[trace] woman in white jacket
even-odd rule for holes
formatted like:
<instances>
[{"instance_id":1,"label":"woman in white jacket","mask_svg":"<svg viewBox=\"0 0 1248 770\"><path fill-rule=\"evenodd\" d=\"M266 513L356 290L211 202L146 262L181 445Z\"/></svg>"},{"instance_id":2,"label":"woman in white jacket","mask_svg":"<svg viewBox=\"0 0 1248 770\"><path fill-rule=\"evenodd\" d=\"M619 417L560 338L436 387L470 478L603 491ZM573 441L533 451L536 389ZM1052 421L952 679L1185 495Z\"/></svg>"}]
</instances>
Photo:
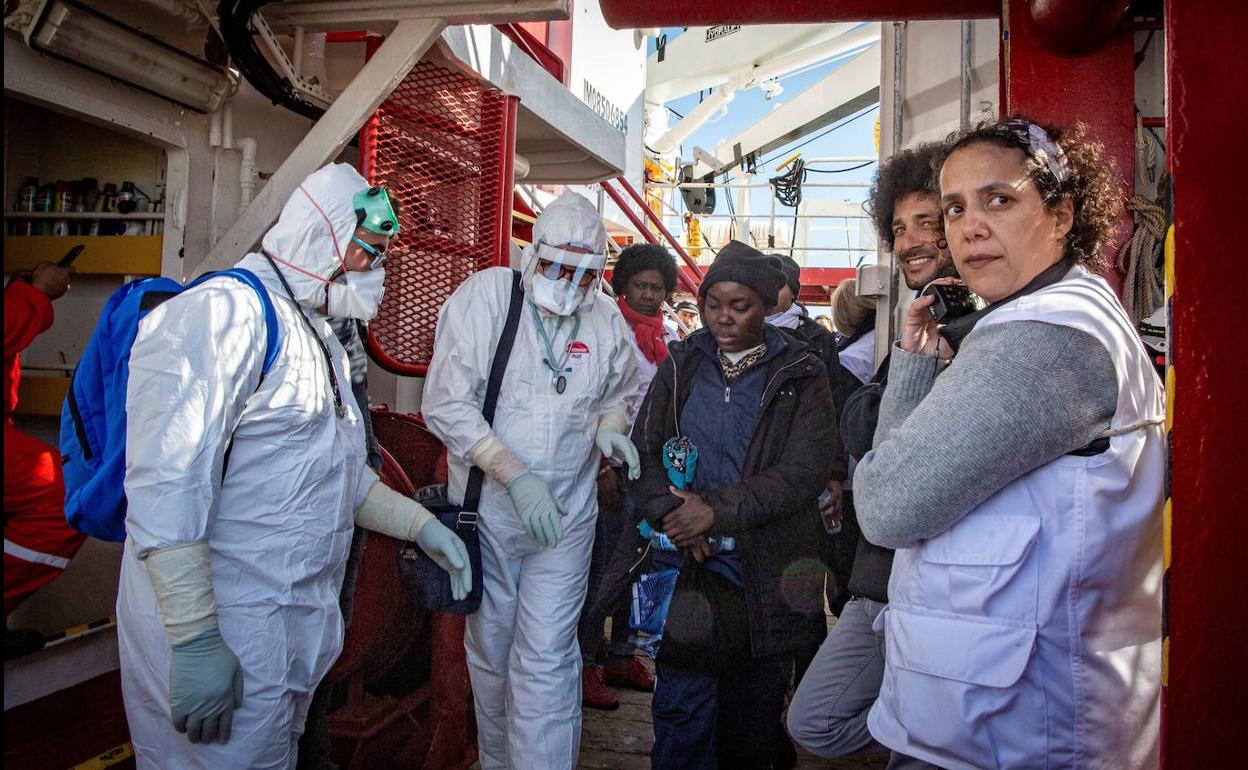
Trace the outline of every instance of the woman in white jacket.
<instances>
[{"instance_id":1,"label":"woman in white jacket","mask_svg":"<svg viewBox=\"0 0 1248 770\"><path fill-rule=\"evenodd\" d=\"M1015 119L980 128L953 140L938 173L945 234L961 277L989 306L942 329L930 319L930 296L912 303L893 357L873 449L858 466L854 480L863 535L876 544L897 549L889 586L890 605L880 617L887 641L886 676L868 723L874 738L901 754L944 768L1140 768L1157 766L1161 654L1162 505L1165 462L1162 386L1114 292L1095 273L1118 212L1118 193L1100 147L1082 134Z\"/></svg>"}]
</instances>

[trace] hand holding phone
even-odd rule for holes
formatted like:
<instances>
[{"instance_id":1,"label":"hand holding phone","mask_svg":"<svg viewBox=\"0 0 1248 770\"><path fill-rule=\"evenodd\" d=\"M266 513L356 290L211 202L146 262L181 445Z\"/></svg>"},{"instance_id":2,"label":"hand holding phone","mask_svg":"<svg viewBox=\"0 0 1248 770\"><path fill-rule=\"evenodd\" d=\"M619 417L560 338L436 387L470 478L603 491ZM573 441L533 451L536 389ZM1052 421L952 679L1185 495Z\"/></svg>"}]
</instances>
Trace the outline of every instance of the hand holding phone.
<instances>
[{"instance_id":1,"label":"hand holding phone","mask_svg":"<svg viewBox=\"0 0 1248 770\"><path fill-rule=\"evenodd\" d=\"M59 260L57 264L59 267L66 268L70 267L72 264L85 248L85 244L78 244L73 247Z\"/></svg>"},{"instance_id":2,"label":"hand holding phone","mask_svg":"<svg viewBox=\"0 0 1248 770\"><path fill-rule=\"evenodd\" d=\"M947 323L955 318L964 316L979 310L976 298L969 288L962 284L944 283L933 283L925 287L920 296L932 296L934 299L927 309L935 322L942 324Z\"/></svg>"}]
</instances>

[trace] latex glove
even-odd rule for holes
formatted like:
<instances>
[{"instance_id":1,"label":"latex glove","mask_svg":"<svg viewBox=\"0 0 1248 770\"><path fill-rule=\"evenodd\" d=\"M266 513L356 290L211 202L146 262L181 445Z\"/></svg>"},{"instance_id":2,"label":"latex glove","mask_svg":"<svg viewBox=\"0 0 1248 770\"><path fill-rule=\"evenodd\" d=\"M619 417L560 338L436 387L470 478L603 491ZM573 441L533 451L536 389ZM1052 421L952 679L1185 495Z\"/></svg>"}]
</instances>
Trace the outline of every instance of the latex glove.
<instances>
[{"instance_id":1,"label":"latex glove","mask_svg":"<svg viewBox=\"0 0 1248 770\"><path fill-rule=\"evenodd\" d=\"M169 694L171 717L175 730L186 734L191 743L227 743L230 737L234 710L241 706L243 695L243 676L238 660L222 638L216 625L196 636L173 646L169 680Z\"/></svg>"},{"instance_id":2,"label":"latex glove","mask_svg":"<svg viewBox=\"0 0 1248 770\"><path fill-rule=\"evenodd\" d=\"M594 440L604 456L618 460L627 466L627 475L630 480L635 480L640 477L641 471L638 451L631 440L613 427L602 427L598 431Z\"/></svg>"},{"instance_id":3,"label":"latex glove","mask_svg":"<svg viewBox=\"0 0 1248 770\"><path fill-rule=\"evenodd\" d=\"M169 684L171 719L176 730L186 733L190 742L228 742L232 726L233 711L241 705L243 694L242 672L237 658L222 639L217 622L208 543L203 541L152 551L142 556L156 596L166 634L172 649Z\"/></svg>"},{"instance_id":4,"label":"latex glove","mask_svg":"<svg viewBox=\"0 0 1248 770\"><path fill-rule=\"evenodd\" d=\"M465 545L456 534L436 519L424 525L417 534L415 541L429 557L450 575L452 596L457 602L468 596L472 586L472 571L470 559Z\"/></svg>"},{"instance_id":5,"label":"latex glove","mask_svg":"<svg viewBox=\"0 0 1248 770\"><path fill-rule=\"evenodd\" d=\"M530 472L526 472L512 480L507 487L522 523L529 536L545 547L554 547L562 536L562 527L560 519L566 513L554 497L545 481Z\"/></svg>"},{"instance_id":6,"label":"latex glove","mask_svg":"<svg viewBox=\"0 0 1248 770\"><path fill-rule=\"evenodd\" d=\"M472 586L471 564L466 547L458 536L442 524L426 509L418 503L390 488L379 480L371 486L365 499L355 511L355 521L358 526L404 541L415 541L428 556L450 574L453 599L459 600L466 597Z\"/></svg>"}]
</instances>

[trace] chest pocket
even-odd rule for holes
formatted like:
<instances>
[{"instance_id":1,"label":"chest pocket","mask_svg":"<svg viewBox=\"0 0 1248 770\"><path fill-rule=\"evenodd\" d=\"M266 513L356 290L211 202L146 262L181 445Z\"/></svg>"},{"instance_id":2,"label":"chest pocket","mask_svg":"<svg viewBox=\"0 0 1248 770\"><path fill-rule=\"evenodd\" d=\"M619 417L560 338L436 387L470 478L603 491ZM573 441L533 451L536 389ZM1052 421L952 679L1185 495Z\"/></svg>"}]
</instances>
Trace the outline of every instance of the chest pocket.
<instances>
[{"instance_id":1,"label":"chest pocket","mask_svg":"<svg viewBox=\"0 0 1248 770\"><path fill-rule=\"evenodd\" d=\"M923 568L916 577L919 581L918 589L929 601L923 602L934 609L946 609L961 614L980 617L989 616L1031 623L1036 622L1037 566L1027 557L1038 537L1041 523L1039 517L972 512L947 531L925 543L921 550Z\"/></svg>"}]
</instances>

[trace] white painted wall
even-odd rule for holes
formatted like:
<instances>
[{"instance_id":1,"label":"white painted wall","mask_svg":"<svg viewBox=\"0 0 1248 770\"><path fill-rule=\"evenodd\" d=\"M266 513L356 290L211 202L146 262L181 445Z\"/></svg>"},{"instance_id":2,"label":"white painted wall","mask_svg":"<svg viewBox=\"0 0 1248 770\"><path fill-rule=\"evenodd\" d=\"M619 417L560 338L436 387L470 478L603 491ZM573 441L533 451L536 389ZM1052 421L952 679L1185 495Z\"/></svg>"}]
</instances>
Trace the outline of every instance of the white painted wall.
<instances>
[{"instance_id":1,"label":"white painted wall","mask_svg":"<svg viewBox=\"0 0 1248 770\"><path fill-rule=\"evenodd\" d=\"M908 22L904 25L901 87L903 95L901 114L901 147L908 148L920 143L942 140L959 129L961 117L960 90L961 74L961 21ZM999 107L999 20L983 19L972 22L970 125L997 119ZM881 28L881 91L880 156L882 160L894 153L894 96L897 86L894 74L895 52L893 23L882 23ZM877 324L877 364L881 360L899 320L913 297L896 270L890 255L885 254L879 263L893 265L892 290L897 300L891 328L886 313L879 314Z\"/></svg>"},{"instance_id":2,"label":"white painted wall","mask_svg":"<svg viewBox=\"0 0 1248 770\"><path fill-rule=\"evenodd\" d=\"M644 41L637 43L632 30L616 30L609 27L603 18L597 0L579 0L574 4L572 49L568 90L587 103L585 86L586 82L610 105L624 114L627 120L625 178L640 190L643 170L644 95L646 68L646 47Z\"/></svg>"}]
</instances>

